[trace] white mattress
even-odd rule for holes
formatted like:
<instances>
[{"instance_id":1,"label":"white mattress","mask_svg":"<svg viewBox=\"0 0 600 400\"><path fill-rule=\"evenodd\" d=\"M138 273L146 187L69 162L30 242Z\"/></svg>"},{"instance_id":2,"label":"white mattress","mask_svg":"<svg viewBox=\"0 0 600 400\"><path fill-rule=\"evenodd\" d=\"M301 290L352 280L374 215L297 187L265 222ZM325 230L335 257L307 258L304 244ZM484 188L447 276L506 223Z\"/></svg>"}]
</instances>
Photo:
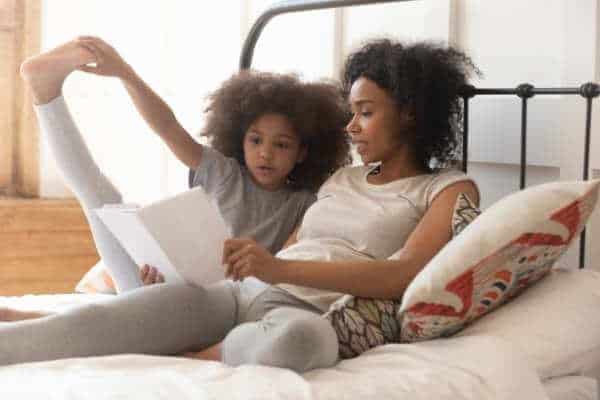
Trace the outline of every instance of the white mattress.
<instances>
[{"instance_id":1,"label":"white mattress","mask_svg":"<svg viewBox=\"0 0 600 400\"><path fill-rule=\"evenodd\" d=\"M543 381L544 390L545 390L548 396L549 400L598 400L598 381L593 378L582 376L568 376Z\"/></svg>"},{"instance_id":2,"label":"white mattress","mask_svg":"<svg viewBox=\"0 0 600 400\"><path fill-rule=\"evenodd\" d=\"M179 358L127 354L112 356L68 359L36 363L20 364L0 367L0 398L29 399L47 398L50 392L54 398L85 399L129 398L160 399L168 398L187 399L337 399L407 398L414 399L525 399L549 399L534 369L519 355L509 350L504 344L489 336L474 336L429 341L420 343L387 345L372 350L355 359L342 361L335 368L315 370L301 375L285 369L249 365L233 368L220 363ZM10 305L25 309L63 309L77 303L93 301L104 296L74 295L56 295L52 296L28 296L21 298L0 298L0 305Z\"/></svg>"}]
</instances>

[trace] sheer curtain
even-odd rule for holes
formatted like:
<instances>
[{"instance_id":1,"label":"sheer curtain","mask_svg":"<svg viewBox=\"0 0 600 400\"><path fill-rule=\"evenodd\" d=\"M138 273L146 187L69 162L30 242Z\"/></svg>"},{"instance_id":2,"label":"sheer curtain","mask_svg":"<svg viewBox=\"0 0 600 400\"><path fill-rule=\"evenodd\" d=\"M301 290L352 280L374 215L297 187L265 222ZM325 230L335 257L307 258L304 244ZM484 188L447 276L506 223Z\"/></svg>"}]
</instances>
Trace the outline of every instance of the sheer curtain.
<instances>
[{"instance_id":1,"label":"sheer curtain","mask_svg":"<svg viewBox=\"0 0 600 400\"><path fill-rule=\"evenodd\" d=\"M82 34L99 36L115 47L123 57L154 90L171 106L182 125L194 135L201 127L206 95L237 70L238 57L247 22L246 2L242 0L231 0L216 2L169 0L107 2L102 0L89 0L78 2L67 0L44 0L42 15L42 52ZM122 192L125 201L144 204L187 189L187 170L148 127L138 113L118 79L97 76L76 71L66 81L63 93L73 115L95 159L105 173ZM46 197L68 197L73 195L64 186L42 137L40 145L41 196Z\"/></svg>"}]
</instances>

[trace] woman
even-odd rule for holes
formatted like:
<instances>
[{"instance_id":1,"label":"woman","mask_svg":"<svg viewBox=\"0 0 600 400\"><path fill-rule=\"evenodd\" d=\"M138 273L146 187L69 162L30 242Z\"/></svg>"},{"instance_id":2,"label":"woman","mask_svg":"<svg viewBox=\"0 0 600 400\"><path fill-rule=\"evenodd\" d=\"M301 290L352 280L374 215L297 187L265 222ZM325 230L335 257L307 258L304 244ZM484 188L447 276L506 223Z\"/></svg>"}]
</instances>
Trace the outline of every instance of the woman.
<instances>
[{"instance_id":1,"label":"woman","mask_svg":"<svg viewBox=\"0 0 600 400\"><path fill-rule=\"evenodd\" d=\"M335 331L321 316L342 293L375 298L399 298L409 283L427 263L451 238L451 217L458 194L463 193L478 201L478 191L474 181L459 171L438 171L456 159L460 142L457 137L461 111L459 91L475 68L469 58L455 50L422 43L409 46L387 40L370 42L349 57L345 66L344 79L353 113L347 129L365 166L342 168L319 189L318 199L308 210L299 229L290 239L286 248L273 256L263 247L248 239L231 239L224 244L223 256L228 275L237 281L252 276L271 284L249 304L240 303L233 287L227 282L201 288L178 285L156 285L134 290L109 301L80 307L58 315L0 326L0 364L78 356L122 353L175 354L182 351L201 350L198 358L222 360L231 366L250 363L290 368L299 372L331 366L337 362L338 348Z\"/></svg>"}]
</instances>

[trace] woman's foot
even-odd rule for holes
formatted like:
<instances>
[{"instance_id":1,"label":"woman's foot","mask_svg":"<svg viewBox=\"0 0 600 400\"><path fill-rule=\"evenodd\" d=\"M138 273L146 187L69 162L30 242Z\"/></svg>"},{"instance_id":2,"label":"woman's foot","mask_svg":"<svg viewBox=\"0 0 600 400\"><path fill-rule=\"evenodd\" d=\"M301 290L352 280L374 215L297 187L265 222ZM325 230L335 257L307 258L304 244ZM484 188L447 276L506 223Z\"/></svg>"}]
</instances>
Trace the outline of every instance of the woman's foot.
<instances>
[{"instance_id":1,"label":"woman's foot","mask_svg":"<svg viewBox=\"0 0 600 400\"><path fill-rule=\"evenodd\" d=\"M4 308L0 307L0 322L11 322L44 317L52 313L47 312L33 311L24 311L8 308Z\"/></svg>"},{"instance_id":2,"label":"woman's foot","mask_svg":"<svg viewBox=\"0 0 600 400\"><path fill-rule=\"evenodd\" d=\"M75 41L71 41L39 55L31 57L21 64L20 72L21 76L30 88L34 101L36 105L46 104L61 94L62 86L65 79L72 71L83 65L95 62L95 57L91 52L80 45Z\"/></svg>"}]
</instances>

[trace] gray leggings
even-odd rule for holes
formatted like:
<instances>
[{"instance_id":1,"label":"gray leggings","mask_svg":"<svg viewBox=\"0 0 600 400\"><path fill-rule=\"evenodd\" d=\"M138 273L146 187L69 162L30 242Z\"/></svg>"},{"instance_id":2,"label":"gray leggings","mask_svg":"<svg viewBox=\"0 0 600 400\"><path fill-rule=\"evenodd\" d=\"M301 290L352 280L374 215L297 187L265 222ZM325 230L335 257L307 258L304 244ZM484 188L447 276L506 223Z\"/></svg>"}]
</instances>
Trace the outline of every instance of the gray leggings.
<instances>
[{"instance_id":1,"label":"gray leggings","mask_svg":"<svg viewBox=\"0 0 600 400\"><path fill-rule=\"evenodd\" d=\"M245 300L235 282L223 281L204 288L180 284L159 284L136 289L103 301L78 307L42 318L11 323L0 323L0 365L74 357L132 353L171 355L187 351L200 350L223 340L223 362L229 365L256 364L289 368L299 372L332 366L337 362L338 348L337 336L328 321L321 317L319 310L294 298L280 288L268 288L250 301Z\"/></svg>"},{"instance_id":2,"label":"gray leggings","mask_svg":"<svg viewBox=\"0 0 600 400\"><path fill-rule=\"evenodd\" d=\"M47 104L36 107L39 123L63 177L77 196L88 219L97 248L107 267L119 265L126 274L112 274L122 293L108 300L74 308L66 312L38 319L11 323L0 323L0 365L72 357L129 353L169 355L191 350L200 350L223 340L223 361L229 365L258 364L289 368L299 372L333 365L337 362L338 344L335 331L317 308L296 298L279 288L254 286L249 284L226 281L202 288L179 284L163 284L140 287L137 267L115 239L91 211L103 204L121 202L121 195L98 169L71 117L63 98L59 97Z\"/></svg>"}]
</instances>

